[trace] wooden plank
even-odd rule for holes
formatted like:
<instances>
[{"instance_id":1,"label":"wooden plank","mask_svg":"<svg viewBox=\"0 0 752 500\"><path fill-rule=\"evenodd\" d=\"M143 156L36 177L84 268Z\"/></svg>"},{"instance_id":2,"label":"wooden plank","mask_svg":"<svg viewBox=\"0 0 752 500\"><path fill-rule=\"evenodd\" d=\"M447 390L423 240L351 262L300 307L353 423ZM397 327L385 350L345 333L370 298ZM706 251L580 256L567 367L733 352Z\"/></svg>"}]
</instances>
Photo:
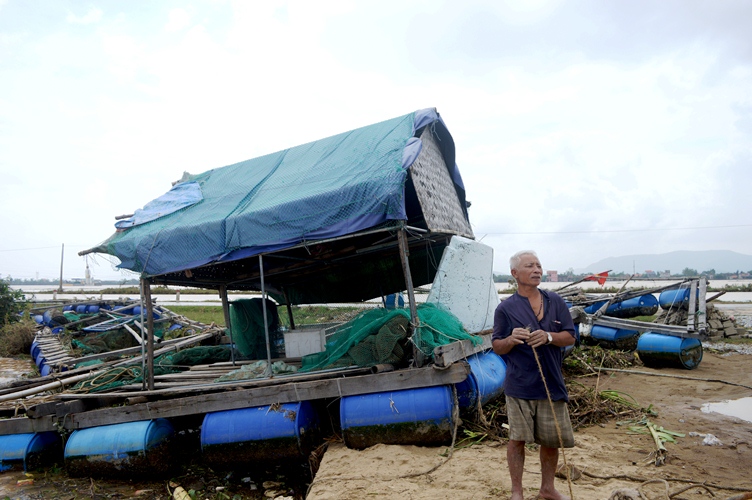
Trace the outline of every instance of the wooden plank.
<instances>
[{"instance_id":1,"label":"wooden plank","mask_svg":"<svg viewBox=\"0 0 752 500\"><path fill-rule=\"evenodd\" d=\"M697 329L699 333L703 335L707 333L706 292L707 294L707 281L705 276L701 276L699 283L699 303L697 320Z\"/></svg>"},{"instance_id":2,"label":"wooden plank","mask_svg":"<svg viewBox=\"0 0 752 500\"><path fill-rule=\"evenodd\" d=\"M53 416L49 415L41 418L27 418L23 417L8 419L4 419L0 420L0 435L18 434L40 432L53 431L58 430L56 426L56 422Z\"/></svg>"},{"instance_id":3,"label":"wooden plank","mask_svg":"<svg viewBox=\"0 0 752 500\"><path fill-rule=\"evenodd\" d=\"M695 322L696 324L696 298L698 282L697 280L693 280L691 283L689 300L687 322L686 328L687 332L691 333L696 330Z\"/></svg>"},{"instance_id":4,"label":"wooden plank","mask_svg":"<svg viewBox=\"0 0 752 500\"><path fill-rule=\"evenodd\" d=\"M101 409L83 413L70 415L63 423L65 428L71 430L111 424L158 418L165 418L282 403L330 398L459 383L466 379L470 371L468 363L456 363L444 369L437 369L431 366L419 369L413 369L342 378L326 379L241 390L144 403L125 407Z\"/></svg>"},{"instance_id":5,"label":"wooden plank","mask_svg":"<svg viewBox=\"0 0 752 500\"><path fill-rule=\"evenodd\" d=\"M329 372L318 372L303 374L284 375L268 378L254 379L222 383L202 384L204 385L194 384L189 388L182 390L160 390L146 391L140 390L125 394L121 391L130 386L122 386L118 388L118 392L86 394L70 394L62 393L54 396L58 399L91 398L102 396L115 396L128 397L133 396L164 397L177 397L195 395L200 393L221 392L232 391L246 388L285 384L286 383L337 377L374 373L373 368L348 368L333 370Z\"/></svg>"},{"instance_id":6,"label":"wooden plank","mask_svg":"<svg viewBox=\"0 0 752 500\"><path fill-rule=\"evenodd\" d=\"M126 323L125 322L122 326L130 333L139 345L144 345L144 341L138 333Z\"/></svg>"},{"instance_id":7,"label":"wooden plank","mask_svg":"<svg viewBox=\"0 0 752 500\"><path fill-rule=\"evenodd\" d=\"M481 332L482 343L477 346L473 344L471 340L466 340L458 341L448 344L436 347L434 350L434 363L438 366L443 367L448 366L457 361L465 358L475 353L487 350L492 348L492 343L490 331Z\"/></svg>"},{"instance_id":8,"label":"wooden plank","mask_svg":"<svg viewBox=\"0 0 752 500\"><path fill-rule=\"evenodd\" d=\"M700 338L699 334L687 332L686 327L679 325L670 325L655 323L651 323L633 320L602 316L593 321L594 325L606 326L619 329L626 329L635 330L641 332L649 331L662 334L679 337Z\"/></svg>"}]
</instances>

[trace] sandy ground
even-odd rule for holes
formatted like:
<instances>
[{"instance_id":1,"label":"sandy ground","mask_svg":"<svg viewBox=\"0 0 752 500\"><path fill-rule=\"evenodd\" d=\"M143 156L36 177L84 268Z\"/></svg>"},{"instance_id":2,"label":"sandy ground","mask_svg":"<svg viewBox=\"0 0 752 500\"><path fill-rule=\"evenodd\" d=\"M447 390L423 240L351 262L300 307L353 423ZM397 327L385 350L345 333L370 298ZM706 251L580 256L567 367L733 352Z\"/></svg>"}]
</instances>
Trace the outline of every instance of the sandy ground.
<instances>
[{"instance_id":1,"label":"sandy ground","mask_svg":"<svg viewBox=\"0 0 752 500\"><path fill-rule=\"evenodd\" d=\"M648 479L666 480L670 491L674 493L693 482L717 485L728 489L713 489L716 498L728 498L745 490L752 491L752 422L702 410L705 403L749 398L747 417L752 421L752 354L722 353L706 350L700 366L696 370L635 368L653 374L689 377L693 379L612 372L577 379L584 384L598 384L599 389L614 389L632 396L644 407L651 405L659 414L649 419L668 430L687 434L675 443L667 443L668 457L665 465L657 466L649 459L654 444L649 436L628 434L625 426L616 426L616 420L580 430L576 433L576 448L566 451L566 461L584 472L582 477L571 482L574 499L608 499L617 488L639 488L650 499L666 498L665 484L640 485ZM325 454L306 498L313 500L380 498L429 499L457 498L464 499L509 498L510 482L506 465L506 445L502 442L485 442L480 445L455 450L450 460L441 455L447 448L377 445L362 451L349 450L339 443L332 443ZM33 484L22 484L27 477L19 472L0 473L0 498L23 499L56 498L170 498L165 481L141 483L82 479L74 480L61 476L35 474ZM537 452L529 450L526 461L524 481L526 499L536 498L540 478ZM240 484L226 497L215 493L205 498L233 498L235 493L242 493L237 498L260 498L262 490L251 493L248 484ZM712 498L707 491L696 488L671 497L689 499ZM690 433L712 434L723 444L703 445L703 436L690 436ZM556 479L557 489L568 494L567 479Z\"/></svg>"},{"instance_id":2,"label":"sandy ground","mask_svg":"<svg viewBox=\"0 0 752 500\"><path fill-rule=\"evenodd\" d=\"M651 479L666 480L672 494L695 481L736 489L713 490L717 498L728 498L745 490L752 491L752 422L702 411L703 403L752 397L752 356L743 354L722 354L706 352L700 366L696 370L639 368L641 371L699 379L717 379L744 385L748 388L718 382L620 373L603 374L598 381L598 388L618 390L631 395L643 406L652 405L659 415L649 420L666 429L687 434L675 443L666 443L668 458L665 465L657 466L648 457L654 448L650 436L627 434L626 426L617 426L615 421L580 430L576 434L576 447L566 452L566 461L585 473L571 484L574 499L609 499L614 490L621 488L639 488L649 498L665 498L666 485L662 483L640 486L643 481ZM509 498L510 482L506 465L506 447L503 443L493 442L456 450L450 460L439 455L446 449L408 446L378 445L362 451L349 450L340 444L331 445L325 455L307 498L311 500L378 498L434 499L443 498L478 499ZM526 460L524 482L526 500L536 498L540 481L537 451L529 451ZM671 498L712 498L707 491L695 488ZM704 438L688 433L713 434L722 445L702 445ZM561 492L569 493L567 479L556 479L556 485ZM432 473L423 474L439 464L443 464ZM594 383L595 379L590 377L582 382ZM621 479L616 476L629 476L634 479ZM752 403L748 417L752 420Z\"/></svg>"}]
</instances>

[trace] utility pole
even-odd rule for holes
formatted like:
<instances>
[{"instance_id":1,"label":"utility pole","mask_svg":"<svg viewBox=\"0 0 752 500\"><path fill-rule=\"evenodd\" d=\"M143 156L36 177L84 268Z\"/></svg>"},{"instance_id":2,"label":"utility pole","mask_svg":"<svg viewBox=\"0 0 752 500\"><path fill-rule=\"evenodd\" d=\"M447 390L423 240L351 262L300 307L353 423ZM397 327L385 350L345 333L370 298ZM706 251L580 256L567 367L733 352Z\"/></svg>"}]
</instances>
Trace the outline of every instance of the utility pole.
<instances>
[{"instance_id":1,"label":"utility pole","mask_svg":"<svg viewBox=\"0 0 752 500\"><path fill-rule=\"evenodd\" d=\"M63 292L63 270L64 250L64 242L62 245L61 255L60 276L58 292L61 293Z\"/></svg>"}]
</instances>

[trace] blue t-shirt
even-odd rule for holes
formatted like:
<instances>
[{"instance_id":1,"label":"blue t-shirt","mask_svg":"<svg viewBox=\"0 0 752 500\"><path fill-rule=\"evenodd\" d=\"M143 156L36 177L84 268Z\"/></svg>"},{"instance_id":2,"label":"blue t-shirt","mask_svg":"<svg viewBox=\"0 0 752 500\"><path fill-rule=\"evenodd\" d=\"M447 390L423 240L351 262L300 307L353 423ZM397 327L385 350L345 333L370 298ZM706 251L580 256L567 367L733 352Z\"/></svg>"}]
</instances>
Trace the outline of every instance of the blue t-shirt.
<instances>
[{"instance_id":1,"label":"blue t-shirt","mask_svg":"<svg viewBox=\"0 0 752 500\"><path fill-rule=\"evenodd\" d=\"M492 340L507 338L514 328L529 328L532 332L539 329L549 332L567 331L576 338L573 320L563 299L554 292L539 289L543 302L543 319L539 322L527 298L516 293L500 303L495 312ZM525 343L513 347L511 351L502 357L508 365L504 388L506 394L515 398L535 400L547 399L546 391L532 348ZM549 344L535 348L553 401L569 400L561 369L562 357L562 347Z\"/></svg>"}]
</instances>

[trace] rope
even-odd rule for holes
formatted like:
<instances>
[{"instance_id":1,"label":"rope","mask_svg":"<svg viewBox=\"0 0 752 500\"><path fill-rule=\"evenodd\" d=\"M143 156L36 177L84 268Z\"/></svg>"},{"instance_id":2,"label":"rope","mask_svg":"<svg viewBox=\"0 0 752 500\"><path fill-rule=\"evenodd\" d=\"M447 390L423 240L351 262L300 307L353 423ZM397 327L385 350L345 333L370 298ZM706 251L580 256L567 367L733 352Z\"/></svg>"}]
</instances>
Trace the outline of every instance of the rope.
<instances>
[{"instance_id":1,"label":"rope","mask_svg":"<svg viewBox=\"0 0 752 500\"><path fill-rule=\"evenodd\" d=\"M566 475L571 499L574 500L574 496L572 486L571 475L564 450L563 440L560 425L557 419L552 399L543 371L536 348L531 347L540 373L552 412L561 450L563 460L566 471Z\"/></svg>"}]
</instances>

